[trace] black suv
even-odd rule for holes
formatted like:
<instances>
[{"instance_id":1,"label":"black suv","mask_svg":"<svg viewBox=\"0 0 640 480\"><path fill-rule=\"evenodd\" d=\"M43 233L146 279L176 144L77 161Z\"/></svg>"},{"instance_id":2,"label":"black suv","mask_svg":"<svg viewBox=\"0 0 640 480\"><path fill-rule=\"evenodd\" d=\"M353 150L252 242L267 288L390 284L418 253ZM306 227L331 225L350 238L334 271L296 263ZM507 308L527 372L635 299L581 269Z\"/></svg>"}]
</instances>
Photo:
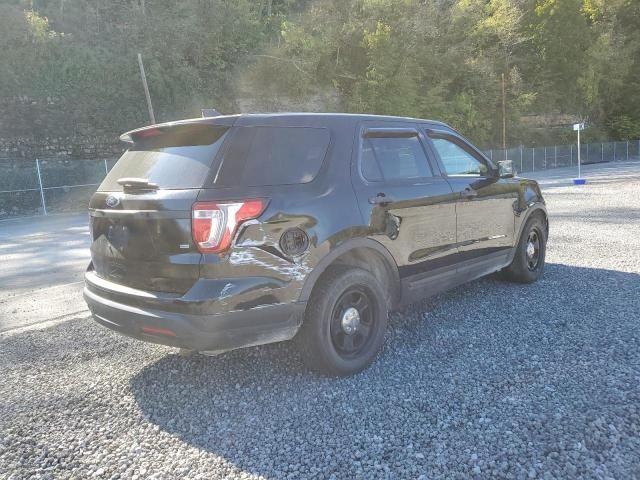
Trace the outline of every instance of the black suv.
<instances>
[{"instance_id":1,"label":"black suv","mask_svg":"<svg viewBox=\"0 0 640 480\"><path fill-rule=\"evenodd\" d=\"M544 201L537 182L513 177L508 161L495 165L455 130L442 123L409 118L343 114L255 114L196 119L150 126L126 133L120 138L131 144L90 200L92 261L86 273L85 299L98 323L135 338L205 353L210 353L295 338L307 366L328 374L349 376L373 362L383 342L389 311L405 303L428 296L496 271L518 282L534 282L543 272L548 225Z\"/></svg>"}]
</instances>

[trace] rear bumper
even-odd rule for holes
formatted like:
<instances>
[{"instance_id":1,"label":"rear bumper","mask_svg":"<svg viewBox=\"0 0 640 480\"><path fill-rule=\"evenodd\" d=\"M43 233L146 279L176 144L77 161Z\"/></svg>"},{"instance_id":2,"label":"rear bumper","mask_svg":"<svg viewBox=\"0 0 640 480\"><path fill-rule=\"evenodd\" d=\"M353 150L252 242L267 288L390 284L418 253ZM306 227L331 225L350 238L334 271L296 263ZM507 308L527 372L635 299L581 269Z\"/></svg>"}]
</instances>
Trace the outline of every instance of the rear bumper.
<instances>
[{"instance_id":1,"label":"rear bumper","mask_svg":"<svg viewBox=\"0 0 640 480\"><path fill-rule=\"evenodd\" d=\"M91 275L87 273L84 297L95 320L102 325L123 334L140 340L199 351L222 351L291 339L296 333L301 323L306 304L300 303L261 305L250 309L211 314L189 312L201 311L200 302L190 305L182 297L178 303L175 298L154 298L154 307L150 308L138 299L136 295L127 295L120 291L115 301L111 292L105 290L104 281L99 287L91 281Z\"/></svg>"}]
</instances>

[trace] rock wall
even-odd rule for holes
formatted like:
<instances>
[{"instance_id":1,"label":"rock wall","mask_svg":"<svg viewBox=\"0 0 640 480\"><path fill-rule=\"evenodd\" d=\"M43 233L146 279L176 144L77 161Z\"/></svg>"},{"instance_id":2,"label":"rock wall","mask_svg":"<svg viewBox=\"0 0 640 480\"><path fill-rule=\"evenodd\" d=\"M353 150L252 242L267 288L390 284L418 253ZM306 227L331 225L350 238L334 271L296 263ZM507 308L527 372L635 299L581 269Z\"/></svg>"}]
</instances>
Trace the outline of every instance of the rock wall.
<instances>
[{"instance_id":1,"label":"rock wall","mask_svg":"<svg viewBox=\"0 0 640 480\"><path fill-rule=\"evenodd\" d=\"M73 108L63 99L52 97L30 97L29 96L0 97L0 159L68 158L77 159L118 157L122 153L123 149L117 135L96 127L96 122L82 121L75 117Z\"/></svg>"},{"instance_id":2,"label":"rock wall","mask_svg":"<svg viewBox=\"0 0 640 480\"><path fill-rule=\"evenodd\" d=\"M0 138L0 159L7 159L63 158L76 159L110 158L119 157L124 151L123 145L117 137L93 135L89 136L57 137L46 136L42 137L29 136L6 138Z\"/></svg>"}]
</instances>

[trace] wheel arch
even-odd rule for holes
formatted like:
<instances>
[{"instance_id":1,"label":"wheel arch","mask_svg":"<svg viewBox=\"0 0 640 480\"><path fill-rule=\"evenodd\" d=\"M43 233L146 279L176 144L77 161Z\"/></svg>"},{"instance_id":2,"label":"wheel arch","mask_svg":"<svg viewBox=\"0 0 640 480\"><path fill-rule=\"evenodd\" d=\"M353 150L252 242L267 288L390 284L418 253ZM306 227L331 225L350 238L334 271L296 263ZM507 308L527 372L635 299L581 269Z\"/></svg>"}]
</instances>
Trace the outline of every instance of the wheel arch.
<instances>
[{"instance_id":1,"label":"wheel arch","mask_svg":"<svg viewBox=\"0 0 640 480\"><path fill-rule=\"evenodd\" d=\"M546 231L546 235L548 239L549 231L549 223L547 210L545 204L541 202L538 202L531 206L525 211L520 224L517 238L519 239L523 229L528 220L535 215L541 215L545 223Z\"/></svg>"},{"instance_id":2,"label":"wheel arch","mask_svg":"<svg viewBox=\"0 0 640 480\"><path fill-rule=\"evenodd\" d=\"M537 202L527 208L527 209L520 213L519 219L519 223L517 226L517 235L515 238L515 244L509 259L510 264L513 260L524 228L528 220L535 215L542 215L546 229L545 236L548 240L549 228L548 213L545 204L542 202Z\"/></svg>"},{"instance_id":3,"label":"wheel arch","mask_svg":"<svg viewBox=\"0 0 640 480\"><path fill-rule=\"evenodd\" d=\"M300 296L300 301L308 301L316 284L328 268L334 265L349 265L367 270L374 274L382 283L385 290L389 292L389 307L393 308L400 303L401 287L398 266L389 251L377 241L367 238L356 238L348 241L331 250L317 265L304 283Z\"/></svg>"}]
</instances>

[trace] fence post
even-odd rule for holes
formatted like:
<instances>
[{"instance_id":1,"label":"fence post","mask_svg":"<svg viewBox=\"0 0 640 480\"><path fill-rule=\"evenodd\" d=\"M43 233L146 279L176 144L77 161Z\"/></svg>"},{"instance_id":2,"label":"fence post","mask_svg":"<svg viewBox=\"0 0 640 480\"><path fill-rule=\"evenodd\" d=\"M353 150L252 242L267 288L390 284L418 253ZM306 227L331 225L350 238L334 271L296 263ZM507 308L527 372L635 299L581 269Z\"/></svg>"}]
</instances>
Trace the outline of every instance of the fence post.
<instances>
[{"instance_id":1,"label":"fence post","mask_svg":"<svg viewBox=\"0 0 640 480\"><path fill-rule=\"evenodd\" d=\"M523 145L521 145L520 150L520 167L521 165L520 172L524 171L523 170Z\"/></svg>"},{"instance_id":2,"label":"fence post","mask_svg":"<svg viewBox=\"0 0 640 480\"><path fill-rule=\"evenodd\" d=\"M586 151L587 149L586 156L587 161L588 163L590 159L589 154L589 145L587 142L586 147Z\"/></svg>"},{"instance_id":3,"label":"fence post","mask_svg":"<svg viewBox=\"0 0 640 480\"><path fill-rule=\"evenodd\" d=\"M490 160L493 161L492 148L489 152Z\"/></svg>"},{"instance_id":4,"label":"fence post","mask_svg":"<svg viewBox=\"0 0 640 480\"><path fill-rule=\"evenodd\" d=\"M557 145L554 145L554 168L557 168Z\"/></svg>"},{"instance_id":5,"label":"fence post","mask_svg":"<svg viewBox=\"0 0 640 480\"><path fill-rule=\"evenodd\" d=\"M626 161L629 161L629 143L627 139L626 146Z\"/></svg>"},{"instance_id":6,"label":"fence post","mask_svg":"<svg viewBox=\"0 0 640 480\"><path fill-rule=\"evenodd\" d=\"M108 174L108 167L107 160L105 157L104 162L105 170L105 174Z\"/></svg>"},{"instance_id":7,"label":"fence post","mask_svg":"<svg viewBox=\"0 0 640 480\"><path fill-rule=\"evenodd\" d=\"M602 143L601 146L602 148L601 161L604 162L604 143Z\"/></svg>"},{"instance_id":8,"label":"fence post","mask_svg":"<svg viewBox=\"0 0 640 480\"><path fill-rule=\"evenodd\" d=\"M45 198L43 190L43 186L41 176L40 168L39 164L39 161L36 157L37 176L38 174L39 185L43 210L44 215L47 216L47 212Z\"/></svg>"},{"instance_id":9,"label":"fence post","mask_svg":"<svg viewBox=\"0 0 640 480\"><path fill-rule=\"evenodd\" d=\"M613 161L616 161L616 143L614 140L614 153L613 151L614 156Z\"/></svg>"},{"instance_id":10,"label":"fence post","mask_svg":"<svg viewBox=\"0 0 640 480\"><path fill-rule=\"evenodd\" d=\"M547 148L545 145L544 150L544 164L543 169L546 169L547 167Z\"/></svg>"},{"instance_id":11,"label":"fence post","mask_svg":"<svg viewBox=\"0 0 640 480\"><path fill-rule=\"evenodd\" d=\"M535 148L536 147L532 148L532 171L535 172Z\"/></svg>"}]
</instances>

